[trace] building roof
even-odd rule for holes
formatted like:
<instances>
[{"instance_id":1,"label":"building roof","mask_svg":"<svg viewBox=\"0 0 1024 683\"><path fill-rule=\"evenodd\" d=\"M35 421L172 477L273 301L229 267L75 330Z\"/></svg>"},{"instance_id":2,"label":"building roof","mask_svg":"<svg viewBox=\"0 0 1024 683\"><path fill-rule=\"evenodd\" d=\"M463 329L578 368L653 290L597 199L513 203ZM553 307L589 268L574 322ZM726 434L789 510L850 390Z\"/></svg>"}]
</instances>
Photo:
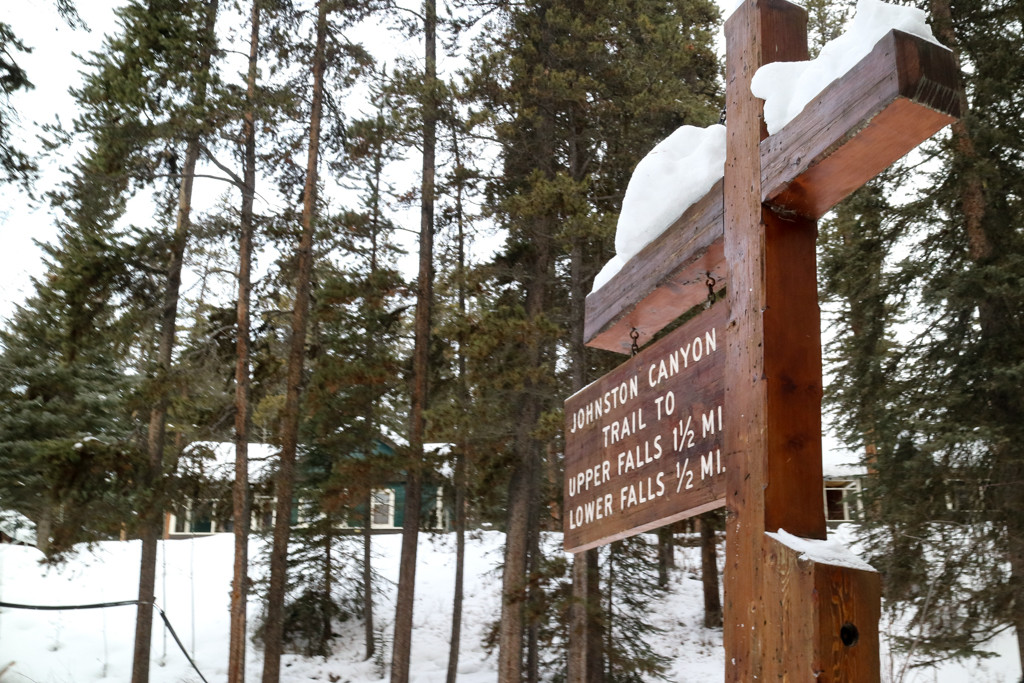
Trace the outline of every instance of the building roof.
<instances>
[{"instance_id":1,"label":"building roof","mask_svg":"<svg viewBox=\"0 0 1024 683\"><path fill-rule=\"evenodd\" d=\"M186 471L204 475L210 479L227 481L234 479L235 453L235 442L213 442L201 441L190 444L185 449L178 466ZM272 476L280 451L280 446L261 443L248 443L249 481L263 481Z\"/></svg>"}]
</instances>

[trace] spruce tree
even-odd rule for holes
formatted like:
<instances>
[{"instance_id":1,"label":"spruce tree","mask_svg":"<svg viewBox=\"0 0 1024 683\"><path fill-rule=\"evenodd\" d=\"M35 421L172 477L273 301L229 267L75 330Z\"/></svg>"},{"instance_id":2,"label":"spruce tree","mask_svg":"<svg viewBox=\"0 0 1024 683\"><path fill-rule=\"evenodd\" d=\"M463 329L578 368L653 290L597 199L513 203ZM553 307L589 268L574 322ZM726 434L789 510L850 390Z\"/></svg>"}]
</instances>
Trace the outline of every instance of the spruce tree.
<instances>
[{"instance_id":1,"label":"spruce tree","mask_svg":"<svg viewBox=\"0 0 1024 683\"><path fill-rule=\"evenodd\" d=\"M117 536L125 523L131 525L137 497L134 483L142 469L131 416L132 399L137 387L125 372L130 365L131 331L125 328L127 300L120 297L121 288L132 290L132 278L127 265L137 261L118 236L99 228L82 231L63 226L56 244L45 247L48 257L47 279L36 283L36 294L17 310L8 327L0 333L0 465L8 475L0 486L4 506L18 511L36 523L37 544L50 560L61 560L76 544Z\"/></svg>"},{"instance_id":2,"label":"spruce tree","mask_svg":"<svg viewBox=\"0 0 1024 683\"><path fill-rule=\"evenodd\" d=\"M614 216L633 166L654 143L683 123L705 125L716 120L717 64L710 46L717 11L712 4L700 2L640 2L623 5L582 2L544 2L527 8L510 7L501 31L491 39L492 51L480 60L479 93L496 116L495 133L502 147L502 177L491 184L488 208L510 234L506 246L491 268L495 293L491 325L509 341L510 369L492 376L489 385L509 394L504 402L512 416L503 450L510 475L499 667L499 680L519 680L524 626L521 615L529 567L539 518L531 519L530 510L543 509L540 480L550 442L557 432L555 397L585 383L614 361L595 357L581 346L582 302L595 274L609 254ZM558 384L554 360L564 343L575 374L569 386Z\"/></svg>"},{"instance_id":3,"label":"spruce tree","mask_svg":"<svg viewBox=\"0 0 1024 683\"><path fill-rule=\"evenodd\" d=\"M651 546L643 534L612 543L608 549L604 566L606 591L604 598L606 602L604 631L606 639L605 680L611 683L638 683L652 678L665 680L666 657L653 652L648 639L659 632L648 620L648 604L652 593L656 596L662 590L656 583L656 577L651 575L650 568L655 565L656 548Z\"/></svg>"},{"instance_id":4,"label":"spruce tree","mask_svg":"<svg viewBox=\"0 0 1024 683\"><path fill-rule=\"evenodd\" d=\"M36 168L26 154L15 145L11 137L12 125L17 119L17 113L10 103L10 96L20 90L26 90L33 87L26 72L18 64L16 60L17 53L30 51L15 35L10 25L0 21L0 181L5 182L19 181L26 184Z\"/></svg>"},{"instance_id":5,"label":"spruce tree","mask_svg":"<svg viewBox=\"0 0 1024 683\"><path fill-rule=\"evenodd\" d=\"M952 49L962 65L961 100L963 115L938 142L925 149L933 159L915 200L898 209L882 206L863 213L865 220L837 224L837 236L853 261L865 264L859 280L846 272L839 283L842 292L857 292L858 305L849 307L848 339L855 344L837 398L868 461L877 474L869 493L869 516L879 519L871 537L874 557L887 576L887 601L909 626L916 661L974 653L997 629L1012 626L1024 644L1024 611L1016 598L1024 584L1024 526L1018 502L1024 492L1024 458L1019 447L1023 417L1017 380L1024 356L1019 327L1022 312L1020 220L1015 193L1021 182L1019 163L1021 124L1017 108L1023 63L1009 46L1021 39L1015 8L982 0L956 4L938 0L927 4L937 38ZM905 295L913 305L905 309L912 337L903 346L894 344L894 318ZM895 267L887 252L896 236L910 246L910 256Z\"/></svg>"}]
</instances>

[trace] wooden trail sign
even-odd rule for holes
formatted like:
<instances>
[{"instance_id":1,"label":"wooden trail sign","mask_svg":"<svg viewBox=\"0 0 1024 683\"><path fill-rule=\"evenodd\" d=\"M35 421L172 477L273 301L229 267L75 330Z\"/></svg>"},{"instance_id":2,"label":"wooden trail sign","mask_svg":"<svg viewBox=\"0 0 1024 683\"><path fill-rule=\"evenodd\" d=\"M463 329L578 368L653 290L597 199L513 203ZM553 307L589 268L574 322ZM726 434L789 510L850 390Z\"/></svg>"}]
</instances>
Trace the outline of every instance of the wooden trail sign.
<instances>
[{"instance_id":1,"label":"wooden trail sign","mask_svg":"<svg viewBox=\"0 0 1024 683\"><path fill-rule=\"evenodd\" d=\"M821 487L821 359L815 259L816 222L830 207L959 115L956 60L948 50L898 31L890 32L859 65L831 84L779 133L766 136L761 102L749 92L752 75L766 62L807 60L806 11L783 0L746 0L726 22L727 155L724 179L659 238L635 255L609 283L588 297L585 335L588 345L628 353L633 328L644 342L705 297L701 284L707 271L727 283L728 303L724 353L723 449L727 524L724 637L727 683L765 680L877 682L880 677L878 643L880 580L868 567L817 560L805 547L826 536ZM633 531L617 528L565 537L580 549ZM679 509L659 509L664 521L682 516L692 502L679 497ZM603 476L606 454L592 457L591 481ZM634 520L644 529L658 525L656 520L639 514ZM794 536L802 542L794 547L780 540ZM693 396L708 391L696 380ZM642 365L621 371L643 374Z\"/></svg>"},{"instance_id":2,"label":"wooden trail sign","mask_svg":"<svg viewBox=\"0 0 1024 683\"><path fill-rule=\"evenodd\" d=\"M564 544L567 551L574 553L725 505L725 471L722 455L726 307L723 302L659 340L597 381L566 400L566 447Z\"/></svg>"}]
</instances>

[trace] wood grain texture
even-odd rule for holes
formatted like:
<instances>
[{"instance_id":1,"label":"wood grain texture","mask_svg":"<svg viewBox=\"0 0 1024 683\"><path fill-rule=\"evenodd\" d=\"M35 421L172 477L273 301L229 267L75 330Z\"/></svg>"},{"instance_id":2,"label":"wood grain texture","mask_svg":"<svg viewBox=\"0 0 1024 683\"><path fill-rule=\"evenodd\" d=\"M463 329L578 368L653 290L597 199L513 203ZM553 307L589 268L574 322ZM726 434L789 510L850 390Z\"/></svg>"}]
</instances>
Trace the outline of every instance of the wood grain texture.
<instances>
[{"instance_id":1,"label":"wood grain texture","mask_svg":"<svg viewBox=\"0 0 1024 683\"><path fill-rule=\"evenodd\" d=\"M622 270L601 288L587 296L586 304L584 338L590 346L627 354L631 347L630 331L635 328L640 334L638 341L641 346L647 343L656 333L707 297L706 274L711 273L716 280L724 280L725 270L722 237L722 184L720 180L704 197L692 206L665 232L626 263Z\"/></svg>"},{"instance_id":2,"label":"wood grain texture","mask_svg":"<svg viewBox=\"0 0 1024 683\"><path fill-rule=\"evenodd\" d=\"M762 481L756 494L764 496L763 530L774 532L781 528L803 538L825 539L826 527L820 491L823 477L821 458L821 416L822 374L819 312L816 276L816 222L800 217L784 218L764 209L761 219L763 262L760 311L749 310L751 315L760 315L763 338L751 339L752 353L760 353L763 370L759 383L763 394L765 439L763 452L748 451L747 458L763 458Z\"/></svg>"},{"instance_id":3,"label":"wood grain texture","mask_svg":"<svg viewBox=\"0 0 1024 683\"><path fill-rule=\"evenodd\" d=\"M814 667L820 673L817 680L828 682L861 681L880 681L879 624L881 616L881 577L878 573L828 565L815 564L815 588L818 610L818 633Z\"/></svg>"},{"instance_id":4,"label":"wood grain texture","mask_svg":"<svg viewBox=\"0 0 1024 683\"><path fill-rule=\"evenodd\" d=\"M880 663L878 645L881 579L877 572L817 562L807 558L773 538L765 537L767 596L764 625L773 636L766 648L767 660L765 668L766 680L805 681L819 683L867 683L880 681Z\"/></svg>"},{"instance_id":5,"label":"wood grain texture","mask_svg":"<svg viewBox=\"0 0 1024 683\"><path fill-rule=\"evenodd\" d=\"M782 529L808 540L826 538L821 491L821 356L815 256L816 221L825 211L958 115L955 63L949 51L898 31L888 33L854 69L831 84L776 136L767 137L760 103L748 87L756 68L768 62L806 59L806 13L786 0L746 0L726 22L726 98L729 117L724 179L665 234L638 254L607 286L588 297L586 340L592 346L628 353L632 327L644 341L705 297L704 273L711 271L720 284L725 279L728 309L718 305L627 363L566 403L568 435L584 426L592 432L567 439L566 546L573 552L642 531L724 502L727 508L724 637L727 683L779 680L879 682L878 622L880 615L880 581L877 573L811 561L765 533ZM608 419L630 438L608 440L609 424L591 425L596 400L651 372L652 362L699 335L698 325L712 325L718 332L715 361L670 386L684 398L690 418L706 414L709 406L724 407L713 443L701 443L694 452L721 448L725 467L687 499L658 495L638 506L621 505L627 488L642 480L660 486L672 471L661 447L640 472L621 472L622 448L629 454L651 440L666 425L630 427L640 415L654 415L657 394L635 392ZM600 520L583 518L586 497L606 501ZM686 453L673 442L675 484L682 481Z\"/></svg>"},{"instance_id":6,"label":"wood grain texture","mask_svg":"<svg viewBox=\"0 0 1024 683\"><path fill-rule=\"evenodd\" d=\"M796 213L816 220L851 193L957 117L960 109L955 93L956 63L950 50L894 29L875 45L872 51L846 74L829 85L785 127L761 143L763 201L781 213Z\"/></svg>"},{"instance_id":7,"label":"wood grain texture","mask_svg":"<svg viewBox=\"0 0 1024 683\"><path fill-rule=\"evenodd\" d=\"M764 637L770 632L769 615L762 600L766 568L762 556L765 515L764 486L769 445L768 385L766 381L766 340L763 313L771 303L766 294L765 270L786 266L770 259L781 251L766 249L760 186L761 180L759 145L765 134L761 102L750 93L750 80L762 63L807 59L806 15L801 8L782 0L746 0L726 22L726 99L728 115L724 192L724 244L730 273L727 286L730 315L726 362L726 414L725 446L728 453L726 479L727 532L723 639L726 651L726 682L747 683L761 679L772 642Z\"/></svg>"},{"instance_id":8,"label":"wood grain texture","mask_svg":"<svg viewBox=\"0 0 1024 683\"><path fill-rule=\"evenodd\" d=\"M658 527L724 505L725 482L722 431L724 416L725 301L719 303L648 347L565 401L566 427L564 513L564 544L567 552L577 552Z\"/></svg>"}]
</instances>

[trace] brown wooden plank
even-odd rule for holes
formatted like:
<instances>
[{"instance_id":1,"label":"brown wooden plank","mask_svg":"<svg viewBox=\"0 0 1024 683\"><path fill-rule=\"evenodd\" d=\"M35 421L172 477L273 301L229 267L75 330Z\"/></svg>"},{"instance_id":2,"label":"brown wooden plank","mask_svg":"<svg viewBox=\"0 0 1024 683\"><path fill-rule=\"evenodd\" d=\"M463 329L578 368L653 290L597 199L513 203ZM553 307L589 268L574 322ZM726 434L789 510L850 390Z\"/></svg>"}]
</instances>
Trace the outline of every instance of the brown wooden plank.
<instances>
[{"instance_id":1,"label":"brown wooden plank","mask_svg":"<svg viewBox=\"0 0 1024 683\"><path fill-rule=\"evenodd\" d=\"M773 538L765 538L766 592L775 604L756 616L758 630L764 629L779 637L770 639L766 653L764 680L800 680L835 683L855 682L864 683L881 680L878 644L881 580L877 572L815 561Z\"/></svg>"},{"instance_id":2,"label":"brown wooden plank","mask_svg":"<svg viewBox=\"0 0 1024 683\"><path fill-rule=\"evenodd\" d=\"M851 193L957 117L960 109L955 93L956 63L950 50L895 29L878 42L871 52L846 74L827 87L784 128L761 142L762 188L764 201L781 213L790 212L817 219Z\"/></svg>"},{"instance_id":3,"label":"brown wooden plank","mask_svg":"<svg viewBox=\"0 0 1024 683\"><path fill-rule=\"evenodd\" d=\"M814 589L818 609L817 640L814 668L818 673L816 679L825 683L840 683L848 681L874 682L880 680L879 624L881 616L881 578L879 573L817 563L814 568Z\"/></svg>"},{"instance_id":4,"label":"brown wooden plank","mask_svg":"<svg viewBox=\"0 0 1024 683\"><path fill-rule=\"evenodd\" d=\"M579 552L724 505L725 478L722 445L726 305L721 302L661 339L565 401L566 426L564 514L564 544L567 552Z\"/></svg>"},{"instance_id":5,"label":"brown wooden plank","mask_svg":"<svg viewBox=\"0 0 1024 683\"><path fill-rule=\"evenodd\" d=\"M816 274L816 222L802 217L783 218L766 209L762 217L763 269L759 286L762 291L763 302L758 311L763 338L756 341L762 369L758 382L763 392L764 408L765 449L764 453L748 452L748 458L763 458L763 480L756 493L764 497L763 529L774 532L781 528L799 537L823 539L826 533L825 516L818 491L822 486L821 410L822 374L819 307Z\"/></svg>"},{"instance_id":6,"label":"brown wooden plank","mask_svg":"<svg viewBox=\"0 0 1024 683\"><path fill-rule=\"evenodd\" d=\"M851 192L959 115L952 87L956 77L956 64L949 50L896 30L881 40L867 57L841 78L830 85L784 129L760 142L763 198L778 211L818 218ZM586 299L585 341L590 346L627 354L631 346L630 331L636 327L643 343L707 295L701 285L708 270L720 281L728 281L722 238L722 184L717 184L700 202L626 264L622 271Z\"/></svg>"},{"instance_id":7,"label":"brown wooden plank","mask_svg":"<svg viewBox=\"0 0 1024 683\"><path fill-rule=\"evenodd\" d=\"M728 114L724 194L725 253L730 270L727 283L730 320L726 351L726 406L725 443L728 455L726 478L727 532L723 639L726 651L726 683L744 683L765 680L765 660L771 657L773 630L779 628L766 611L765 574L769 570L763 554L766 475L770 423L766 355L775 352L765 334L764 313L769 306L785 305L784 300L776 300L779 292L765 290L765 269L785 268L782 249L765 250L764 210L761 201L760 141L763 137L762 103L750 93L750 81L757 68L768 62L807 59L805 11L783 0L747 0L726 20L726 99Z\"/></svg>"},{"instance_id":8,"label":"brown wooden plank","mask_svg":"<svg viewBox=\"0 0 1024 683\"><path fill-rule=\"evenodd\" d=\"M638 344L646 344L653 335L707 297L706 273L710 272L717 279L723 279L725 274L722 234L722 184L720 180L704 197L692 206L665 232L626 263L622 270L601 288L587 297L584 336L590 346L628 354L632 344L630 333L634 327L640 333Z\"/></svg>"}]
</instances>

